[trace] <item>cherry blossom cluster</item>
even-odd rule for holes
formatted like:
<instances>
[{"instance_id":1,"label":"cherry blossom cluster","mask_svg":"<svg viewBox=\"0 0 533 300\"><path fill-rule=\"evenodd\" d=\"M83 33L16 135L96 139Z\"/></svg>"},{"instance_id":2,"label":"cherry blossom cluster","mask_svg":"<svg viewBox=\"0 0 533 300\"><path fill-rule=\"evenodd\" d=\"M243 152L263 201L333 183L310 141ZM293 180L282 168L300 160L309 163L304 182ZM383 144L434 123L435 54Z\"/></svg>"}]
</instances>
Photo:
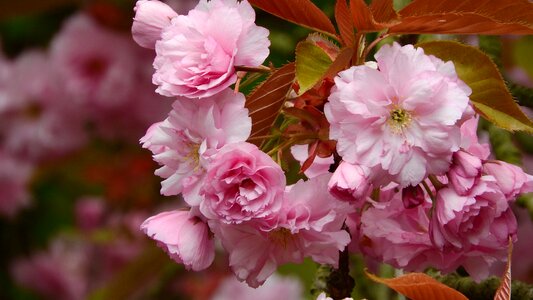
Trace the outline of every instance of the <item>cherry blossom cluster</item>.
<instances>
[{"instance_id":1,"label":"cherry blossom cluster","mask_svg":"<svg viewBox=\"0 0 533 300\"><path fill-rule=\"evenodd\" d=\"M187 205L184 209L164 212L147 219L140 228L176 261L195 271L209 267L215 257L215 240L219 240L229 255L229 264L238 279L254 287L261 285L282 263L301 262L308 257L319 263L337 267L340 251L351 250L407 270L422 270L431 266L448 273L462 266L477 280L486 277L491 264L505 259L509 239L516 241L517 223L510 206L519 194L533 191L533 177L515 166L491 159L488 146L479 142L476 133L478 119L470 103L471 89L458 77L453 64L425 54L422 48L394 44L382 46L375 55L376 61L354 66L337 74L322 106L318 105L318 111L329 124L329 137L335 146L334 154L317 156L305 169L306 180L287 186L284 171L269 155L248 141L253 123L245 106L246 96L229 88L237 79L236 67L259 68L269 54L268 30L255 25L255 12L247 1L225 0L202 0L186 15L180 15L160 1L139 0L131 33L139 45L155 50L153 82L161 95L176 98L166 119L151 126L141 141L161 166L155 173L163 179L161 193L168 196L181 195ZM310 162L311 145L304 144L291 147L293 157L304 165ZM287 106L295 106L296 99L287 99Z\"/></svg>"}]
</instances>

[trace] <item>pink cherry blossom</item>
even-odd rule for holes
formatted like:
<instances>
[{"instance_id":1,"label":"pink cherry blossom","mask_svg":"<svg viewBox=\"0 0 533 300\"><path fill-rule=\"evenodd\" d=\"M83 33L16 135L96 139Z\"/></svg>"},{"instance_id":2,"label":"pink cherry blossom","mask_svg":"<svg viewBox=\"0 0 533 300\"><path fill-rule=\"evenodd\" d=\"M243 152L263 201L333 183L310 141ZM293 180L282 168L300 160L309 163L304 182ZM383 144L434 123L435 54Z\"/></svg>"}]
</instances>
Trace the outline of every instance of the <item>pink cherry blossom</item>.
<instances>
[{"instance_id":1,"label":"pink cherry blossom","mask_svg":"<svg viewBox=\"0 0 533 300\"><path fill-rule=\"evenodd\" d=\"M163 166L156 171L156 175L163 177L161 193L165 195L176 195L183 192L184 199L190 205L199 205L202 199L199 194L199 190L203 181L208 158L215 152L226 144L246 141L251 131L251 120L248 115L248 111L244 107L245 97L241 94L236 94L228 89L215 96L193 103L187 99L180 98L175 101L167 119L162 122L152 126L141 140L143 147L148 148L154 155L154 160Z\"/></svg>"},{"instance_id":2,"label":"pink cherry blossom","mask_svg":"<svg viewBox=\"0 0 533 300\"><path fill-rule=\"evenodd\" d=\"M29 205L30 200L29 187L29 182L33 169L33 168L28 162L19 160L1 151L0 152L0 215L11 218L14 217L19 210Z\"/></svg>"},{"instance_id":3,"label":"pink cherry blossom","mask_svg":"<svg viewBox=\"0 0 533 300\"><path fill-rule=\"evenodd\" d=\"M338 141L337 150L345 161L371 168L377 166L383 169L383 175L403 186L419 184L428 174L442 174L448 170L453 152L458 150L461 143L460 124L465 114L471 114L468 97L472 91L457 76L452 62L445 63L434 57L425 55L423 49L408 45L402 47L396 43L391 46L387 45L382 47L375 56L378 64L378 71L365 65L355 66L338 74L328 102L325 107L325 113L330 124L330 138Z\"/></svg>"},{"instance_id":4,"label":"pink cherry blossom","mask_svg":"<svg viewBox=\"0 0 533 300\"><path fill-rule=\"evenodd\" d=\"M154 49L156 41L160 39L162 30L171 24L170 20L178 15L171 7L161 1L138 0L135 7L135 15L132 26L132 35L134 40L141 46L147 48Z\"/></svg>"},{"instance_id":5,"label":"pink cherry blossom","mask_svg":"<svg viewBox=\"0 0 533 300\"><path fill-rule=\"evenodd\" d=\"M269 300L278 299L281 297L286 300L301 300L303 297L303 287L301 282L297 278L272 274L261 287L255 289L250 287L245 283L239 282L234 276L230 276L223 280L220 285L216 290L210 300L226 300L230 299L235 300L247 300L251 299L258 300Z\"/></svg>"},{"instance_id":6,"label":"pink cherry blossom","mask_svg":"<svg viewBox=\"0 0 533 300\"><path fill-rule=\"evenodd\" d=\"M317 156L314 158L313 162L309 168L303 172L308 178L312 178L329 172L329 166L335 162L332 154L331 156L324 158ZM309 155L308 150L310 145L295 145L290 148L290 152L296 160L300 162L300 166L306 161Z\"/></svg>"},{"instance_id":7,"label":"pink cherry blossom","mask_svg":"<svg viewBox=\"0 0 533 300\"><path fill-rule=\"evenodd\" d=\"M186 268L196 271L202 270L210 266L214 259L214 241L210 233L209 227L199 218L190 214L188 211L171 211L158 214L149 218L141 225L141 229L150 237L158 242L158 245L166 251L172 259L179 263L184 264Z\"/></svg>"},{"instance_id":8,"label":"pink cherry blossom","mask_svg":"<svg viewBox=\"0 0 533 300\"><path fill-rule=\"evenodd\" d=\"M225 223L233 223L237 224L254 219L266 219L276 215L282 204L286 180L282 169L266 154L250 143L243 142L229 144L221 148L212 160L207 169L207 174L200 192L204 198L200 205L200 210L208 219L219 219Z\"/></svg>"},{"instance_id":9,"label":"pink cherry blossom","mask_svg":"<svg viewBox=\"0 0 533 300\"><path fill-rule=\"evenodd\" d=\"M0 142L5 151L22 159L38 161L64 154L78 148L84 144L86 140L84 129L83 114L80 107L73 103L62 90L62 82L55 69L50 63L49 58L45 53L38 51L29 51L22 54L10 63L8 71L9 75L3 78L3 82L0 82Z\"/></svg>"},{"instance_id":10,"label":"pink cherry blossom","mask_svg":"<svg viewBox=\"0 0 533 300\"><path fill-rule=\"evenodd\" d=\"M268 231L262 230L255 222L239 224L227 224L214 220L209 222L210 226L218 237L229 254L229 264L238 279L246 282L252 287L258 287L274 272L279 265L290 262L299 263L303 261L304 257L310 257L316 262L338 267L339 251L343 250L350 241L350 236L342 227L347 215L351 210L348 204L337 200L327 192L327 185L330 175L321 175L305 182L299 181L286 194L283 208L280 212L277 226Z\"/></svg>"},{"instance_id":11,"label":"pink cherry blossom","mask_svg":"<svg viewBox=\"0 0 533 300\"><path fill-rule=\"evenodd\" d=\"M501 161L489 161L483 165L483 171L487 174L494 176L502 192L505 196L507 200L514 200L518 195L526 193L533 192L533 176L524 172L520 167Z\"/></svg>"},{"instance_id":12,"label":"pink cherry blossom","mask_svg":"<svg viewBox=\"0 0 533 300\"><path fill-rule=\"evenodd\" d=\"M154 62L156 71L153 77L153 83L158 85L157 92L165 96L183 96L191 98L205 98L220 92L236 82L237 77L234 66L242 65L255 67L260 65L269 54L268 30L254 25L255 13L248 1L224 0L201 0L199 4L185 16L180 15L173 18L170 25L164 28L160 40L156 42L155 48L157 55Z\"/></svg>"},{"instance_id":13,"label":"pink cherry blossom","mask_svg":"<svg viewBox=\"0 0 533 300\"><path fill-rule=\"evenodd\" d=\"M329 192L340 200L363 202L372 190L372 185L370 182L370 170L363 166L342 161L333 174L328 184Z\"/></svg>"},{"instance_id":14,"label":"pink cherry blossom","mask_svg":"<svg viewBox=\"0 0 533 300\"><path fill-rule=\"evenodd\" d=\"M495 179L491 176L482 176L476 184L468 194L461 196L452 188L444 188L438 191L437 198L430 226L431 241L446 255L450 253L462 253L462 264L472 277L478 280L488 276L489 268L491 264L498 260L505 260L509 238L516 240L517 222L505 196L500 190Z\"/></svg>"},{"instance_id":15,"label":"pink cherry blossom","mask_svg":"<svg viewBox=\"0 0 533 300\"><path fill-rule=\"evenodd\" d=\"M483 160L487 159L490 154L490 146L486 143L480 143L477 132L479 116L468 118L461 126L461 148L465 151Z\"/></svg>"}]
</instances>

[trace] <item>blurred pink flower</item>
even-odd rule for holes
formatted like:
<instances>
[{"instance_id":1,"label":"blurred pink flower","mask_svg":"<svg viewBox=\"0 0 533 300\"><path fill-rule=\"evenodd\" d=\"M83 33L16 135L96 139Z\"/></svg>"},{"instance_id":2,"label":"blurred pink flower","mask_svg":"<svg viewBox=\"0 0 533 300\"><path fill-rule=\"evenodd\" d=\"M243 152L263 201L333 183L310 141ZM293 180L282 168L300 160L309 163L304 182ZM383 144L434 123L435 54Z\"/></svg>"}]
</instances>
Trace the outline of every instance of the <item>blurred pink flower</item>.
<instances>
[{"instance_id":1,"label":"blurred pink flower","mask_svg":"<svg viewBox=\"0 0 533 300\"><path fill-rule=\"evenodd\" d=\"M327 192L327 185L330 175L323 175L304 182L299 180L286 194L283 208L279 215L278 225L269 231L261 230L260 225L252 222L236 225L223 223L212 219L209 224L213 231L229 254L229 264L239 280L245 281L252 287L259 287L274 272L279 265L290 262L299 263L303 261L304 257L311 257L315 262L334 266L338 266L339 251L343 250L350 241L350 236L342 227L347 215L351 210L348 204L337 200Z\"/></svg>"},{"instance_id":2,"label":"blurred pink flower","mask_svg":"<svg viewBox=\"0 0 533 300\"><path fill-rule=\"evenodd\" d=\"M507 200L514 200L521 194L533 192L533 176L524 172L520 167L501 161L490 161L483 164L483 170L486 174L491 175L495 178L498 186L500 187L501 191L505 196Z\"/></svg>"},{"instance_id":3,"label":"blurred pink flower","mask_svg":"<svg viewBox=\"0 0 533 300\"><path fill-rule=\"evenodd\" d=\"M203 199L200 205L200 212L209 219L217 219L224 223L232 224L239 224L245 221L270 219L275 216L281 207L286 183L284 172L279 165L274 162L272 158L252 144L243 142L228 144L221 148L217 154L212 157L212 161L207 168L207 173L200 191Z\"/></svg>"},{"instance_id":4,"label":"blurred pink flower","mask_svg":"<svg viewBox=\"0 0 533 300\"><path fill-rule=\"evenodd\" d=\"M0 139L4 150L22 159L38 161L67 153L82 146L86 140L84 129L84 120L81 107L72 102L62 90L61 81L45 53L37 51L29 51L22 54L14 61L8 65L8 75L0 79L0 103Z\"/></svg>"},{"instance_id":5,"label":"blurred pink flower","mask_svg":"<svg viewBox=\"0 0 533 300\"><path fill-rule=\"evenodd\" d=\"M167 119L152 126L141 140L143 147L148 149L153 153L155 161L163 166L156 171L156 175L163 177L161 192L164 195L176 195L182 192L185 201L192 206L199 205L202 199L198 193L205 175L205 168L210 156L226 144L244 141L248 138L251 130L251 120L248 115L248 110L244 108L245 97L241 93L236 94L228 88L219 94L199 102L192 102L187 99L180 98L175 101Z\"/></svg>"},{"instance_id":6,"label":"blurred pink flower","mask_svg":"<svg viewBox=\"0 0 533 300\"><path fill-rule=\"evenodd\" d=\"M154 62L156 71L153 77L154 84L158 85L157 92L165 96L184 96L190 98L205 98L220 92L227 88L236 81L237 77L234 66L244 65L253 67L258 66L265 60L269 53L268 30L255 25L255 12L251 6L246 0L241 2L234 0L201 0L199 4L185 16L181 15L175 17L171 20L171 24L163 29L162 37L155 45L157 55Z\"/></svg>"},{"instance_id":7,"label":"blurred pink flower","mask_svg":"<svg viewBox=\"0 0 533 300\"><path fill-rule=\"evenodd\" d=\"M332 154L331 156L324 158L317 156L314 158L313 162L309 168L303 172L307 176L305 177L312 178L329 172L329 166L335 162ZM296 160L300 162L302 166L307 159L309 155L308 150L310 145L295 145L290 148L290 152Z\"/></svg>"},{"instance_id":8,"label":"blurred pink flower","mask_svg":"<svg viewBox=\"0 0 533 300\"><path fill-rule=\"evenodd\" d=\"M52 42L50 50L51 58L55 68L57 68L63 80L62 84L72 101L88 104L91 109L94 105L100 108L107 108L120 106L135 94L136 86L139 82L138 54L139 49L128 36L106 29L97 23L87 15L77 14L66 21L62 29L56 36Z\"/></svg>"},{"instance_id":9,"label":"blurred pink flower","mask_svg":"<svg viewBox=\"0 0 533 300\"><path fill-rule=\"evenodd\" d=\"M372 185L370 182L370 170L363 166L342 161L333 174L328 184L329 191L332 195L341 200L356 202L364 202L372 190Z\"/></svg>"},{"instance_id":10,"label":"blurred pink flower","mask_svg":"<svg viewBox=\"0 0 533 300\"><path fill-rule=\"evenodd\" d=\"M385 44L375 55L379 70L364 65L352 67L340 73L335 79L335 85L325 107L325 114L330 123L330 138L338 141L337 150L345 161L371 168L377 166L383 168L383 175L403 186L419 184L428 174L442 174L448 170L452 154L459 149L461 141L460 122L467 114L471 114L469 103L470 88L458 78L452 62L444 62L434 57L425 55L422 48L415 49L411 44L403 47L395 43L391 46Z\"/></svg>"},{"instance_id":11,"label":"blurred pink flower","mask_svg":"<svg viewBox=\"0 0 533 300\"><path fill-rule=\"evenodd\" d=\"M136 2L135 11L135 15L132 26L132 35L134 40L141 46L147 48L154 49L156 41L161 38L161 34L163 29L171 24L170 20L178 15L171 7L164 3L159 1L140 0Z\"/></svg>"},{"instance_id":12,"label":"blurred pink flower","mask_svg":"<svg viewBox=\"0 0 533 300\"><path fill-rule=\"evenodd\" d=\"M141 225L141 229L151 238L157 241L158 245L166 251L172 259L179 263L184 264L186 268L196 271L202 270L210 266L214 259L215 254L214 241L212 237L208 226L199 218L191 215L189 211L172 211L168 212L164 212L149 218Z\"/></svg>"},{"instance_id":13,"label":"blurred pink flower","mask_svg":"<svg viewBox=\"0 0 533 300\"><path fill-rule=\"evenodd\" d=\"M77 225L81 230L88 231L94 230L103 225L105 211L105 207L104 200L98 197L82 197L76 201L75 208L75 216Z\"/></svg>"},{"instance_id":14,"label":"blurred pink flower","mask_svg":"<svg viewBox=\"0 0 533 300\"><path fill-rule=\"evenodd\" d=\"M27 162L19 160L1 151L0 152L0 215L11 218L14 217L19 210L29 205L30 200L29 185L29 181L33 171L33 167Z\"/></svg>"},{"instance_id":15,"label":"blurred pink flower","mask_svg":"<svg viewBox=\"0 0 533 300\"><path fill-rule=\"evenodd\" d=\"M296 278L284 276L283 277L276 274L271 275L260 288L251 288L245 283L239 282L234 276L230 276L223 280L210 299L213 300L274 300L282 298L285 300L301 300L303 297L303 287L301 282Z\"/></svg>"},{"instance_id":16,"label":"blurred pink flower","mask_svg":"<svg viewBox=\"0 0 533 300\"><path fill-rule=\"evenodd\" d=\"M75 241L71 241L63 239L58 239L53 242L48 251L35 254L29 258L16 260L11 266L11 272L17 284L25 287L49 299L68 300L77 300L85 299L88 288L87 280L89 264L87 248L83 245Z\"/></svg>"}]
</instances>

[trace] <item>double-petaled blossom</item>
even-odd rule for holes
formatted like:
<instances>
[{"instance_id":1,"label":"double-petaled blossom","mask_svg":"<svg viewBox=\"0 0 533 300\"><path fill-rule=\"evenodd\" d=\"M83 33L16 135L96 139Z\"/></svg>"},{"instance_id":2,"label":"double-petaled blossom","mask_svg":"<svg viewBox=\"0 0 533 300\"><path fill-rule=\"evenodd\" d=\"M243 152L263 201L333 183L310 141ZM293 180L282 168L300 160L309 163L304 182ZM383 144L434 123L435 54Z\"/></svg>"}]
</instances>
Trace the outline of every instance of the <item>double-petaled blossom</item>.
<instances>
[{"instance_id":1,"label":"double-petaled blossom","mask_svg":"<svg viewBox=\"0 0 533 300\"><path fill-rule=\"evenodd\" d=\"M336 267L338 265L339 251L343 250L350 240L350 236L342 227L350 208L347 203L339 201L330 195L326 189L330 175L322 175L305 182L299 181L286 192L284 204L278 215L277 226L267 231L261 230L261 225L254 222L236 225L223 223L218 221L210 221L209 224L216 236L220 238L223 246L229 253L229 263L237 278L248 283L251 287L256 287L262 284L276 269L279 265L290 262L302 262L305 257L310 257L318 263L329 264Z\"/></svg>"},{"instance_id":2,"label":"double-petaled blossom","mask_svg":"<svg viewBox=\"0 0 533 300\"><path fill-rule=\"evenodd\" d=\"M471 111L469 103L470 88L459 79L451 62L444 62L432 56L425 55L423 50L410 45L402 46L394 44L384 46L375 54L378 70L366 65L355 66L338 74L328 102L325 107L325 113L330 124L330 138L337 140L337 150L344 160L350 163L363 165L369 168L378 167L384 172L376 178L386 177L402 186L415 185L419 183L429 174L442 174L448 170L453 152L458 151L461 143L460 125L462 121Z\"/></svg>"},{"instance_id":3,"label":"double-petaled blossom","mask_svg":"<svg viewBox=\"0 0 533 300\"><path fill-rule=\"evenodd\" d=\"M225 278L219 285L210 299L213 300L225 300L229 299L238 300L246 300L250 299L259 300L267 300L276 299L281 297L287 300L301 300L303 296L303 287L301 282L296 278L285 276L280 276L276 274L272 274L260 288L251 288L245 283L239 281L233 276Z\"/></svg>"},{"instance_id":4,"label":"double-petaled blossom","mask_svg":"<svg viewBox=\"0 0 533 300\"><path fill-rule=\"evenodd\" d=\"M183 96L191 98L205 98L220 92L236 82L237 78L235 66L245 66L256 67L263 63L269 53L268 30L255 25L255 13L248 1L224 0L201 0L197 6L186 15L178 15L172 18L169 25L164 27L160 34L161 38L155 43L156 57L154 61L155 73L153 77L153 83L158 85L157 92L165 96ZM145 21L151 25L145 26L147 32L153 32L154 28L162 25L158 20L153 22ZM147 40L141 34L144 30L140 28L136 31L138 40ZM137 17L143 12L141 5L137 9ZM166 8L164 15L168 16ZM159 16L155 19L161 20Z\"/></svg>"},{"instance_id":5,"label":"double-petaled blossom","mask_svg":"<svg viewBox=\"0 0 533 300\"><path fill-rule=\"evenodd\" d=\"M507 200L514 200L518 195L526 193L533 192L533 176L524 172L520 167L501 161L489 161L483 165L483 170L486 174L494 176L501 191L505 196Z\"/></svg>"},{"instance_id":6,"label":"double-petaled blossom","mask_svg":"<svg viewBox=\"0 0 533 300\"><path fill-rule=\"evenodd\" d=\"M245 97L241 94L236 94L228 89L214 96L199 102L194 102L181 98L175 101L167 119L152 126L141 140L143 147L147 148L153 153L155 161L163 166L156 171L156 175L163 177L161 193L165 195L175 195L182 193L185 201L190 205L199 205L201 201L200 188L203 182L207 161L211 155L226 144L244 141L248 138L251 130L251 121L244 106Z\"/></svg>"},{"instance_id":7,"label":"double-petaled blossom","mask_svg":"<svg viewBox=\"0 0 533 300\"><path fill-rule=\"evenodd\" d=\"M237 224L254 219L271 219L275 217L282 204L286 181L283 171L268 155L260 150L253 144L243 142L229 144L221 148L208 165L204 182L199 193L203 198L200 207L200 212L209 219L219 219L222 223Z\"/></svg>"},{"instance_id":8,"label":"double-petaled blossom","mask_svg":"<svg viewBox=\"0 0 533 300\"><path fill-rule=\"evenodd\" d=\"M488 276L489 266L497 260L505 260L509 237L516 241L517 224L516 219L505 196L500 189L494 177L490 176L482 176L473 188L464 195L459 195L454 188L446 187L438 191L430 227L430 234L432 242L445 256L449 253L460 253L464 256L462 264L474 279L480 279Z\"/></svg>"},{"instance_id":9,"label":"double-petaled blossom","mask_svg":"<svg viewBox=\"0 0 533 300\"><path fill-rule=\"evenodd\" d=\"M158 214L149 218L141 225L141 229L150 237L156 241L160 247L164 249L169 255L173 259L177 262L183 264L186 268L196 271L202 270L210 266L214 259L214 240L206 223L196 216L187 211L170 211Z\"/></svg>"}]
</instances>

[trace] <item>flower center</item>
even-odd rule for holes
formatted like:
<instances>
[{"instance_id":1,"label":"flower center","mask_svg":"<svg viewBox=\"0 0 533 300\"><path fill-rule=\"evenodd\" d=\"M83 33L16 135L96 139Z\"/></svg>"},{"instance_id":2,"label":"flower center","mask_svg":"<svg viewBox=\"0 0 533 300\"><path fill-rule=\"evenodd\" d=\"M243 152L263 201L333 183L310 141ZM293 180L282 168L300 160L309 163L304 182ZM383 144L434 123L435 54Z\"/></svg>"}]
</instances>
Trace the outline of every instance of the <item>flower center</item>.
<instances>
[{"instance_id":1,"label":"flower center","mask_svg":"<svg viewBox=\"0 0 533 300\"><path fill-rule=\"evenodd\" d=\"M186 157L186 160L192 163L195 167L195 169L199 167L200 157L199 151L200 145L201 144L191 143L189 146L190 151L189 152Z\"/></svg>"},{"instance_id":2,"label":"flower center","mask_svg":"<svg viewBox=\"0 0 533 300\"><path fill-rule=\"evenodd\" d=\"M411 115L408 111L401 108L395 108L390 112L390 116L389 123L394 133L400 133L404 128L408 126L411 121Z\"/></svg>"},{"instance_id":3,"label":"flower center","mask_svg":"<svg viewBox=\"0 0 533 300\"><path fill-rule=\"evenodd\" d=\"M293 239L292 234L290 230L285 228L279 228L274 230L269 233L269 239L274 243L282 246L286 248L288 243Z\"/></svg>"}]
</instances>

